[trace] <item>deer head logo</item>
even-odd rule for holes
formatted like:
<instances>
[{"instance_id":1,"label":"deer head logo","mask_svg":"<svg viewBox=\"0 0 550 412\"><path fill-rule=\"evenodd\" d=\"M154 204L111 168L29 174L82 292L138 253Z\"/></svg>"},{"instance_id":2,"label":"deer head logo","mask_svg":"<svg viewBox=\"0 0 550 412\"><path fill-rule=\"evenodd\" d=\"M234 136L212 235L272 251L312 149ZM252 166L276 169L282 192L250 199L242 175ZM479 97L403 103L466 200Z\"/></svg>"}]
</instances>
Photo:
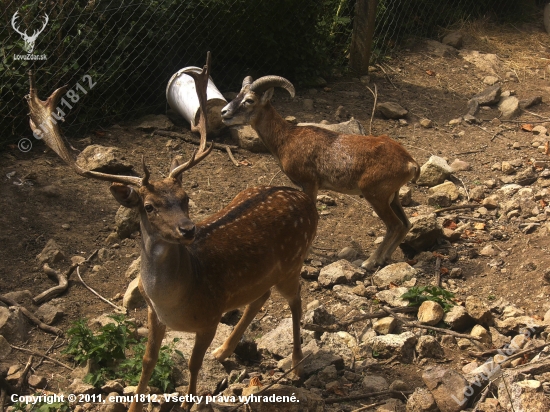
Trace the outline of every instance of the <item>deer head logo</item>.
<instances>
[{"instance_id":1,"label":"deer head logo","mask_svg":"<svg viewBox=\"0 0 550 412\"><path fill-rule=\"evenodd\" d=\"M43 24L41 29L37 30L30 36L25 32L19 31L17 20L20 16L18 11L16 11L12 18L11 22L13 28L17 33L21 35L25 43L24 46L25 51L30 54L33 52L36 40L38 36L45 28L49 20L48 14L44 14L43 19Z\"/></svg>"}]
</instances>

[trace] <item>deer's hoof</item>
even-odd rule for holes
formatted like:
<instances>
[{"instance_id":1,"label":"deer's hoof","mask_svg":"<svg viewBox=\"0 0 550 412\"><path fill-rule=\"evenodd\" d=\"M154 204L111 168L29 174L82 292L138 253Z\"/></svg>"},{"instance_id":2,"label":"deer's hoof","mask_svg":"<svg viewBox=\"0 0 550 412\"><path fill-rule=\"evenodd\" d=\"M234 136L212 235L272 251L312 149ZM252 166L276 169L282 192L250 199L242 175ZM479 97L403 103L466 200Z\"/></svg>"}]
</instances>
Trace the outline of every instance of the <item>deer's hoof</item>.
<instances>
[{"instance_id":1,"label":"deer's hoof","mask_svg":"<svg viewBox=\"0 0 550 412\"><path fill-rule=\"evenodd\" d=\"M212 354L217 360L221 362L225 360L231 354L228 354L224 353L224 350L223 345L213 351Z\"/></svg>"}]
</instances>

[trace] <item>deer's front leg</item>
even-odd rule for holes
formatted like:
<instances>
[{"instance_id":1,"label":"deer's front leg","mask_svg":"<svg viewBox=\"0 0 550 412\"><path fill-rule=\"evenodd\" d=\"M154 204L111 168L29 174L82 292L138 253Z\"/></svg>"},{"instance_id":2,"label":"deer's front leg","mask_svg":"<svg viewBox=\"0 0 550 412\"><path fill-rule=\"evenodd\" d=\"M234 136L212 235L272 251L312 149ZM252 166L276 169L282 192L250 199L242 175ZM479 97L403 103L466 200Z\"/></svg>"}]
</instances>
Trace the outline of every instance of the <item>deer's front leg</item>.
<instances>
[{"instance_id":1,"label":"deer's front leg","mask_svg":"<svg viewBox=\"0 0 550 412\"><path fill-rule=\"evenodd\" d=\"M195 344L188 364L190 373L190 376L188 390L188 394L196 396L197 394L197 384L198 374L203 362L205 354L215 335L217 327L217 322L214 327L200 332L196 332ZM181 406L184 410L189 411L194 403L192 402L184 402Z\"/></svg>"},{"instance_id":2,"label":"deer's front leg","mask_svg":"<svg viewBox=\"0 0 550 412\"><path fill-rule=\"evenodd\" d=\"M165 334L166 326L160 322L154 310L149 305L148 310L148 324L149 328L148 339L145 352L143 359L142 370L138 386L136 390L136 394L143 394L146 392L148 383L157 362L162 341ZM143 404L133 400L128 412L141 412Z\"/></svg>"}]
</instances>

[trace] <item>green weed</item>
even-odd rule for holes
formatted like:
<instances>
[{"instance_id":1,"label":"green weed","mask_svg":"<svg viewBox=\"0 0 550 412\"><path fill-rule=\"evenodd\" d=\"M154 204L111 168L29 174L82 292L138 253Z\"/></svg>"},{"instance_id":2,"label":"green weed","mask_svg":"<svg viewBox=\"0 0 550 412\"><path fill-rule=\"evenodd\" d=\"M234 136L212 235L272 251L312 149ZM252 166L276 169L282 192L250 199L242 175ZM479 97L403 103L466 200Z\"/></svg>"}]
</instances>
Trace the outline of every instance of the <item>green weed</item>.
<instances>
[{"instance_id":1,"label":"green weed","mask_svg":"<svg viewBox=\"0 0 550 412\"><path fill-rule=\"evenodd\" d=\"M112 315L113 323L109 323L104 326L96 333L89 329L86 320L82 319L74 323L67 333L69 337L69 344L63 352L71 357L76 363L80 364L90 361L94 366L93 370L85 376L84 381L96 387L103 385L108 380L122 376L129 384L134 385L138 383L142 367L142 361L146 346L144 341L138 341L135 337L136 325L128 320L122 315ZM181 352L174 350L175 340L169 345L165 345L161 348L158 361L150 381L151 385L161 388L165 391L172 390L174 386L171 377L171 373L175 363L172 359L172 354L176 353L183 357ZM127 357L127 353L132 353Z\"/></svg>"},{"instance_id":2,"label":"green weed","mask_svg":"<svg viewBox=\"0 0 550 412\"><path fill-rule=\"evenodd\" d=\"M454 298L454 294L440 287L434 286L423 286L410 288L408 292L404 293L401 298L409 301L409 306L420 306L425 301L433 301L439 303L443 308L446 313L454 306L454 302L451 300Z\"/></svg>"}]
</instances>

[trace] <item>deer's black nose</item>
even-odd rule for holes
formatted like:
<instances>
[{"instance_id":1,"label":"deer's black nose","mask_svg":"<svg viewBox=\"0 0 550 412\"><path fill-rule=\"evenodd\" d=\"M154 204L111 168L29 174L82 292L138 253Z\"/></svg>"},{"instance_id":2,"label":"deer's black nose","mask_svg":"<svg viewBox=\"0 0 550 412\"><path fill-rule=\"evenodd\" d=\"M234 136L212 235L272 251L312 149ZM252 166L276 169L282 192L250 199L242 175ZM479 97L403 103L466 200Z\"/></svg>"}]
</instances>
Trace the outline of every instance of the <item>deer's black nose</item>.
<instances>
[{"instance_id":1,"label":"deer's black nose","mask_svg":"<svg viewBox=\"0 0 550 412\"><path fill-rule=\"evenodd\" d=\"M190 225L188 226L180 226L179 229L180 232L184 239L193 239L195 235L196 228L195 225Z\"/></svg>"}]
</instances>

